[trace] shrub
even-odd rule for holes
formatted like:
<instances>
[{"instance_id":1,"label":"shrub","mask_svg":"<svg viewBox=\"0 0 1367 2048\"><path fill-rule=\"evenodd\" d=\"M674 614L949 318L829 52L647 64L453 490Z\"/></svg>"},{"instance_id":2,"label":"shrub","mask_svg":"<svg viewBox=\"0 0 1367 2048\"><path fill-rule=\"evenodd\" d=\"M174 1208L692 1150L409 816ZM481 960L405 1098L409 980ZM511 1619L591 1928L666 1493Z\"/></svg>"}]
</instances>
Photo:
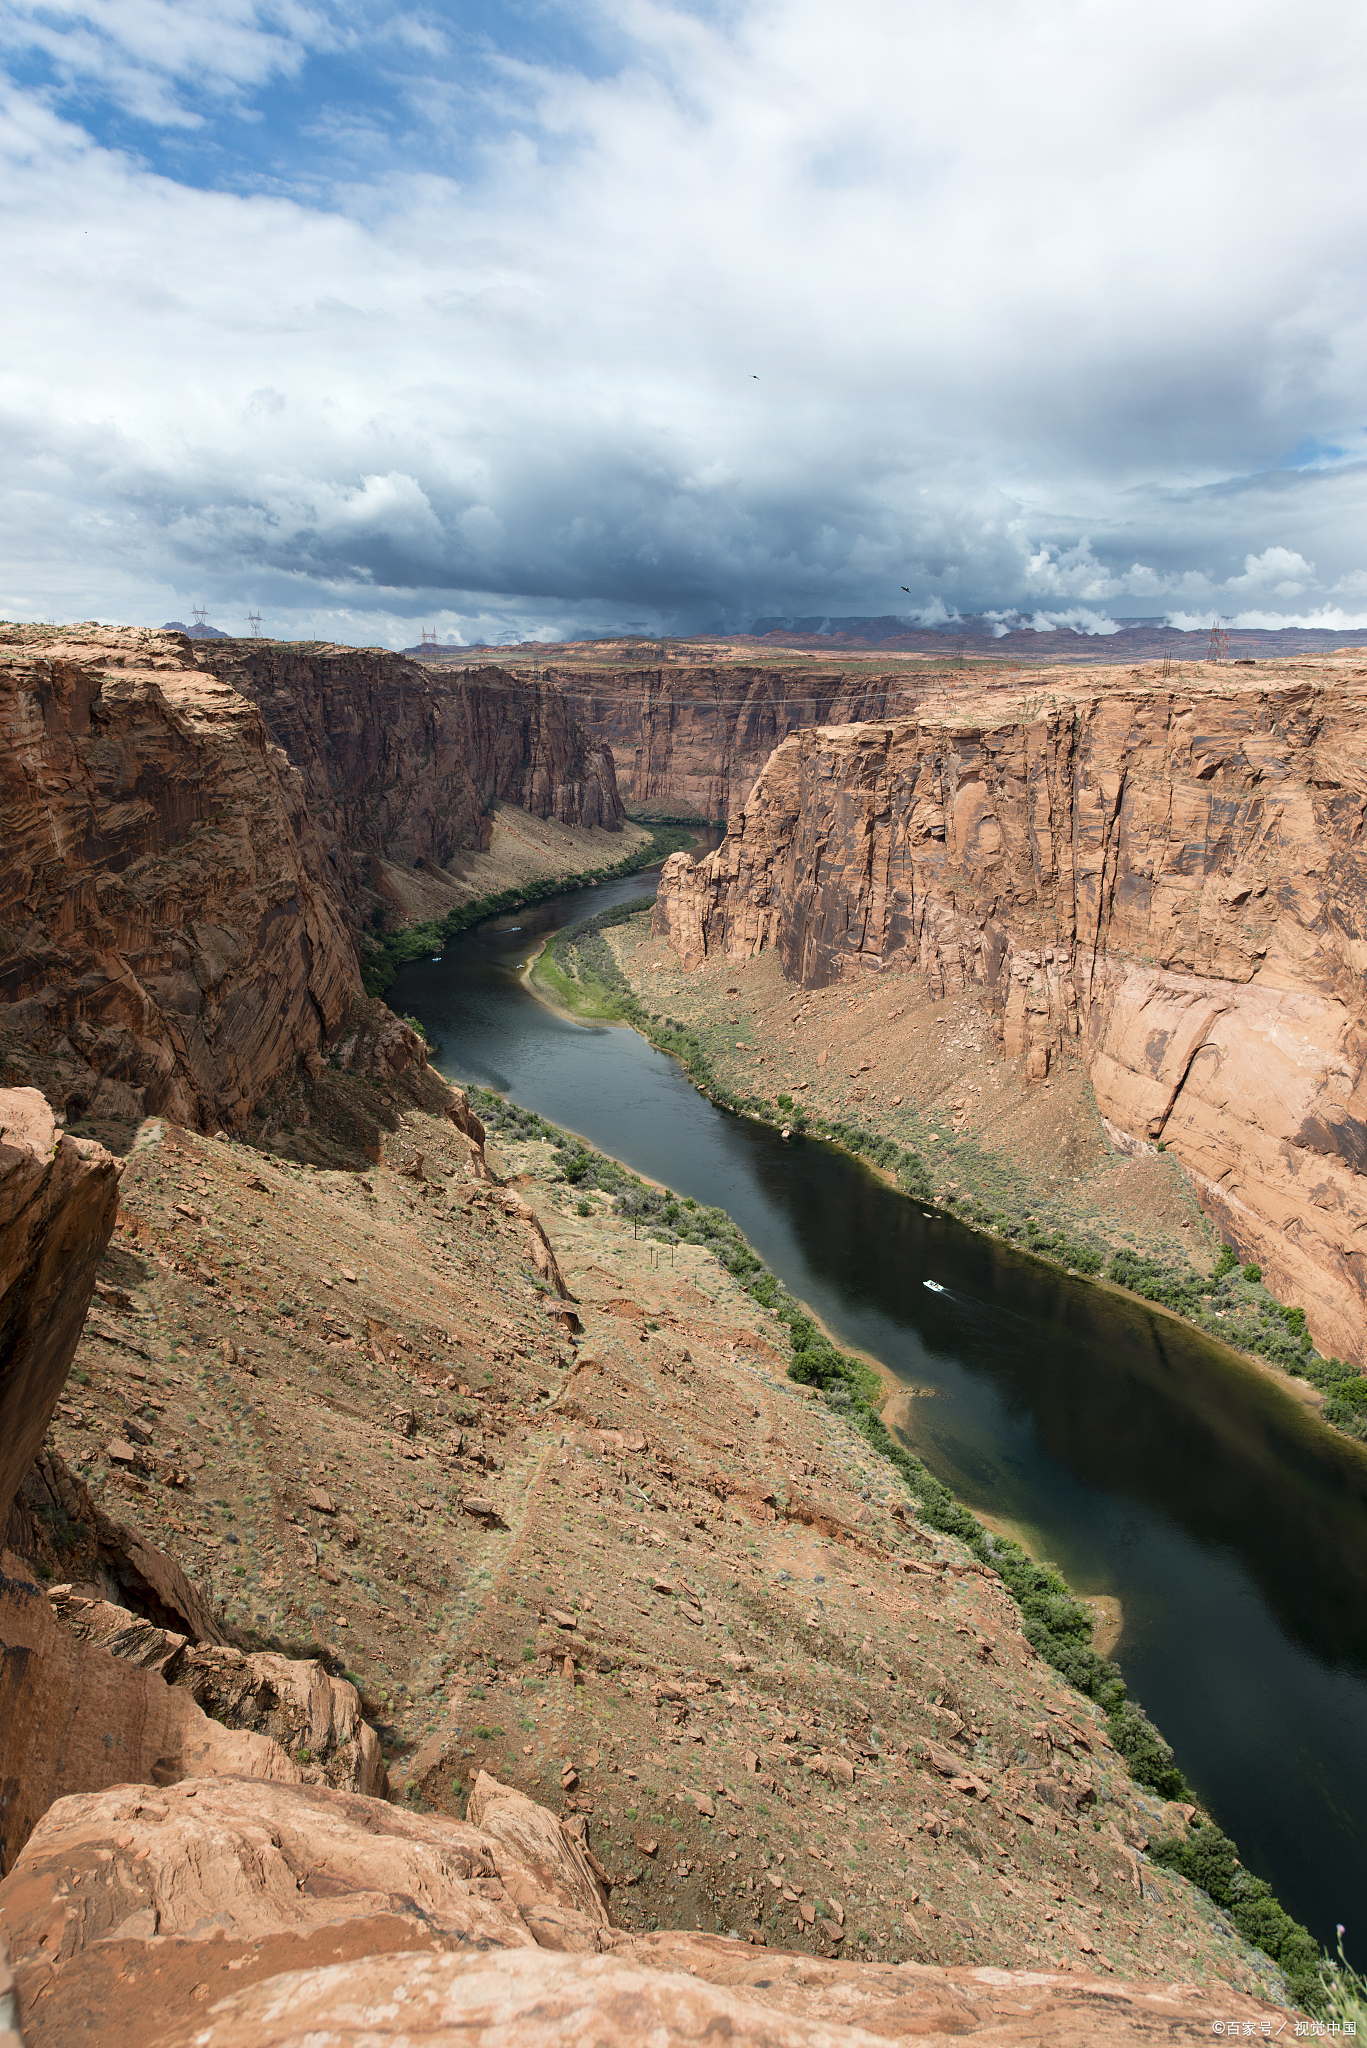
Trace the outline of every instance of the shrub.
<instances>
[{"instance_id":1,"label":"shrub","mask_svg":"<svg viewBox=\"0 0 1367 2048\"><path fill-rule=\"evenodd\" d=\"M1190 1790L1169 1746L1137 1705L1127 1701L1111 1715L1108 1726L1111 1737L1135 1778L1168 1799L1190 1800Z\"/></svg>"},{"instance_id":2,"label":"shrub","mask_svg":"<svg viewBox=\"0 0 1367 2048\"><path fill-rule=\"evenodd\" d=\"M1186 1838L1170 1838L1152 1843L1148 1852L1153 1861L1180 1874L1206 1893L1216 1905L1226 1910L1241 1935L1280 1965L1295 2003L1314 2009L1324 2002L1326 1994L1320 1952L1307 1929L1287 1914L1264 1881L1252 1875L1239 1863L1236 1846L1214 1821L1197 1821Z\"/></svg>"}]
</instances>

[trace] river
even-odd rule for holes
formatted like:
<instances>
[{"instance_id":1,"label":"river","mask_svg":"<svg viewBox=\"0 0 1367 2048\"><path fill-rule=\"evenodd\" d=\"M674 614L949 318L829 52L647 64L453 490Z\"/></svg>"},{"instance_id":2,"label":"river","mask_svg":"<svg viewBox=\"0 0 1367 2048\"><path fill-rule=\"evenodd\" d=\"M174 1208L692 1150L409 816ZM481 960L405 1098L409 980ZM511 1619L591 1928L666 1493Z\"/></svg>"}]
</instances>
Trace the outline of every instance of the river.
<instances>
[{"instance_id":1,"label":"river","mask_svg":"<svg viewBox=\"0 0 1367 2048\"><path fill-rule=\"evenodd\" d=\"M675 1062L623 1027L586 1027L559 1016L530 994L517 973L546 932L652 889L653 874L582 890L484 925L401 973L388 998L442 1043L437 1064L449 1078L496 1089L675 1191L724 1208L792 1293L814 1307L836 1339L877 1356L910 1390L891 1412L907 1442L961 1499L1057 1563L1079 1593L1119 1599L1124 1625L1113 1655L1204 1801L1287 1908L1332 1950L1336 1922L1347 1923L1349 1954L1367 1954L1367 1887L1358 1829L1367 1815L1367 1453L1333 1433L1278 1383L1162 1313L1058 1272L901 1195L859 1163L816 1139L790 1140L717 1109L693 1088Z\"/></svg>"}]
</instances>

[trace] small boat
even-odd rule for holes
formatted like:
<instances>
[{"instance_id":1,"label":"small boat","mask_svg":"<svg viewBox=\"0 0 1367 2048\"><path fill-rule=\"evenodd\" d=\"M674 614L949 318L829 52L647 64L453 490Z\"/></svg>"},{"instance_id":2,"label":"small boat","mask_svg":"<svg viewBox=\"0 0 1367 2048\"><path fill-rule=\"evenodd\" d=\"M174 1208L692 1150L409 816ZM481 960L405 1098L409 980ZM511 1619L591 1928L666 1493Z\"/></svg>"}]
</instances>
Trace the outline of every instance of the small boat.
<instances>
[{"instance_id":1,"label":"small boat","mask_svg":"<svg viewBox=\"0 0 1367 2048\"><path fill-rule=\"evenodd\" d=\"M932 1279L923 1279L923 1286L932 1291L938 1294L944 1294L947 1290L938 1282Z\"/></svg>"},{"instance_id":2,"label":"small boat","mask_svg":"<svg viewBox=\"0 0 1367 2048\"><path fill-rule=\"evenodd\" d=\"M432 964L439 964L442 958L441 954L436 956L430 956L430 960Z\"/></svg>"}]
</instances>

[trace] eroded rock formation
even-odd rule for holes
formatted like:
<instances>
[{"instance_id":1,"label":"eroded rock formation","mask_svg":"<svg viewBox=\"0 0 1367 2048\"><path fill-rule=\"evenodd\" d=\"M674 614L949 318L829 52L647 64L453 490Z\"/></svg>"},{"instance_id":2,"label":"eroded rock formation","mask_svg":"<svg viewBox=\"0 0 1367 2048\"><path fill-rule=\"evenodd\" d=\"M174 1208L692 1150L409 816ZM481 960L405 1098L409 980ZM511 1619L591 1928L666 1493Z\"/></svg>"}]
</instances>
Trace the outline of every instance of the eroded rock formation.
<instances>
[{"instance_id":1,"label":"eroded rock formation","mask_svg":"<svg viewBox=\"0 0 1367 2048\"><path fill-rule=\"evenodd\" d=\"M306 807L304 784L272 744L257 706L195 663L189 641L172 633L118 633L90 627L55 637L16 627L0 632L0 733L0 1025L23 1066L29 1049L45 1059L44 1087L70 1114L137 1119L156 1112L199 1127L236 1126L277 1072L327 1048L361 989L356 951Z\"/></svg>"},{"instance_id":2,"label":"eroded rock formation","mask_svg":"<svg viewBox=\"0 0 1367 2048\"><path fill-rule=\"evenodd\" d=\"M1188 1169L1214 1218L1283 1298L1302 1304L1321 1349L1362 1361L1367 1300L1367 840L1367 693L1360 668L1326 666L1309 679L1195 691L1062 682L1047 714L992 724L913 722L833 728L796 735L776 750L727 842L699 864L676 854L663 875L654 924L687 963L778 947L787 975L808 986L875 971L917 974L932 995L979 987L1006 1048L1039 1077L1067 1041L1080 1043L1102 1115L1129 1143L1165 1142Z\"/></svg>"}]
</instances>

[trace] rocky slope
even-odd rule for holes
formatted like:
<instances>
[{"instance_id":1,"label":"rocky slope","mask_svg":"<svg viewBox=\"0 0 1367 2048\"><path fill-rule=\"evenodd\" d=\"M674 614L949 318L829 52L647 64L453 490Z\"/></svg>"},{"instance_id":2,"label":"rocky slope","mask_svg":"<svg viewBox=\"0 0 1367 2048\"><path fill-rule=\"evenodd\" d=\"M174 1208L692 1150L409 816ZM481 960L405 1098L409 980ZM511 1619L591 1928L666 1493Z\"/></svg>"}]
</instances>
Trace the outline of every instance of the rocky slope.
<instances>
[{"instance_id":1,"label":"rocky slope","mask_svg":"<svg viewBox=\"0 0 1367 2048\"><path fill-rule=\"evenodd\" d=\"M130 1157L107 1283L125 1298L93 1313L45 1455L63 1459L100 1509L179 1562L247 1655L310 1656L354 1683L382 1739L396 1798L457 1820L481 1767L558 1813L607 1872L618 1930L702 1929L828 1956L1000 1969L1082 1967L1258 1992L1273 1979L1184 1885L1136 1858L1149 1836L1182 1826L1182 1814L1132 1783L1095 1712L1029 1650L1002 1587L957 1545L924 1528L891 1470L847 1424L787 1378L781 1332L704 1246L679 1244L669 1265L624 1217L562 1178L547 1141L500 1134L481 1178L473 1141L448 1118L410 1109L366 1176L302 1168L166 1127ZM54 1579L86 1572L43 1552Z\"/></svg>"},{"instance_id":2,"label":"rocky slope","mask_svg":"<svg viewBox=\"0 0 1367 2048\"><path fill-rule=\"evenodd\" d=\"M736 815L774 746L798 728L907 714L935 684L901 670L830 669L822 662L793 667L729 661L649 667L601 667L568 662L522 671L556 683L582 725L612 751L624 800L643 814L696 816L710 820Z\"/></svg>"},{"instance_id":3,"label":"rocky slope","mask_svg":"<svg viewBox=\"0 0 1367 2048\"><path fill-rule=\"evenodd\" d=\"M1193 2039L1218 2016L1262 2017L1276 1977L1181 1880L1140 1864L1148 1833L1184 1819L1132 1783L1094 1712L1029 1650L995 1575L929 1528L868 1444L786 1375L770 1319L702 1245L680 1246L668 1269L618 1214L562 1179L547 1139L510 1130L491 1160L480 1123L454 1094L449 1107L408 1110L370 1176L311 1171L157 1122L124 1166L120 1226L31 1490L30 1552L0 1563L0 1777L5 1783L0 1939L10 1943L30 2048L85 2039L351 2040L399 1984L418 2037L534 2038L575 2006L601 2040L650 2024L672 2042L721 2025L757 2041L863 2043L872 2029L1027 2040L1108 2027L1114 2040ZM411 1812L354 1794L384 1781L357 1689L365 1694ZM106 1578L120 1555L141 1568L157 1614L112 1601ZM207 1641L159 1616L202 1612L206 1598L237 1641ZM466 1969L472 1947L520 1953L476 1981ZM135 1525L109 1539L115 1501ZM58 1562L96 1583L55 1583Z\"/></svg>"},{"instance_id":4,"label":"rocky slope","mask_svg":"<svg viewBox=\"0 0 1367 2048\"><path fill-rule=\"evenodd\" d=\"M1367 673L1358 659L1298 664L1294 674L1174 690L1155 679L1060 676L1016 714L830 728L794 736L776 750L727 842L700 864L675 855L661 880L655 926L687 965L776 948L787 976L808 988L878 973L909 974L932 997L977 993L1005 1050L1038 1080L1067 1048L1084 1059L1101 1115L1133 1147L1164 1143L1187 1169L1210 1215L1282 1298L1302 1304L1320 1349L1362 1361L1367 1300L1367 1024L1362 993L1367 951Z\"/></svg>"}]
</instances>

